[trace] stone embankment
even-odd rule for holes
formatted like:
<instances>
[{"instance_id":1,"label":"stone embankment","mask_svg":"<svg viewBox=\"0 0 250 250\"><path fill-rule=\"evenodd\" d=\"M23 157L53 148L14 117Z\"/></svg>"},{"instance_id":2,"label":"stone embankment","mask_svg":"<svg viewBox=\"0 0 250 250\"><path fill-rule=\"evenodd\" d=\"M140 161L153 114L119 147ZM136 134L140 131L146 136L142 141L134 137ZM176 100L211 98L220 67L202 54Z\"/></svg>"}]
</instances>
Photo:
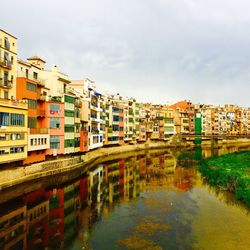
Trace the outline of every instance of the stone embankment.
<instances>
[{"instance_id":1,"label":"stone embankment","mask_svg":"<svg viewBox=\"0 0 250 250\"><path fill-rule=\"evenodd\" d=\"M80 156L70 156L65 159L57 159L34 164L26 166L22 166L14 168L0 170L0 190L1 190L26 182L49 176L68 172L73 170L80 169L79 173L83 173L87 171L94 165L105 161L122 157L127 157L131 156L136 152L141 152L143 153L148 150L157 149L164 149L180 147L185 147L188 145L184 143L174 143L170 142L153 142L142 144L128 145L111 147L107 147L97 149Z\"/></svg>"},{"instance_id":2,"label":"stone embankment","mask_svg":"<svg viewBox=\"0 0 250 250\"><path fill-rule=\"evenodd\" d=\"M129 157L139 153L144 154L149 150L166 150L178 148L192 148L195 144L192 142L183 142L181 135L175 135L168 141L152 141L142 144L126 145L122 146L106 147L100 148L79 156L73 156L69 155L68 158L52 160L25 166L22 166L14 168L8 168L0 170L0 190L1 190L27 182L54 175L61 174L66 174L72 170L79 171L79 175L85 173L94 165L105 161ZM240 139L236 140L226 140L221 141L216 145L210 141L205 141L200 145L205 148L208 147L225 147L234 145L238 148L243 147L250 147L250 139Z\"/></svg>"}]
</instances>

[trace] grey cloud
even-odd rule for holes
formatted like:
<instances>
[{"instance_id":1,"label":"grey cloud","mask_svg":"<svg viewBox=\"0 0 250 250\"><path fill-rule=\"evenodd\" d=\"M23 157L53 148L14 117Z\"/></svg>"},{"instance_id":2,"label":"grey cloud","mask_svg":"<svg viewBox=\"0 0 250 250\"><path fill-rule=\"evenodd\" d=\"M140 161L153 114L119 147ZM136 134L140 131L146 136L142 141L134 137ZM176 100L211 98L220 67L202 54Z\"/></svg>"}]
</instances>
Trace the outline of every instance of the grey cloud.
<instances>
[{"instance_id":1,"label":"grey cloud","mask_svg":"<svg viewBox=\"0 0 250 250\"><path fill-rule=\"evenodd\" d=\"M188 99L199 102L220 103L234 103L244 105L250 105L248 96L250 76L250 35L249 31L250 17L250 3L246 0L131 0L124 1L120 0L87 1L75 0L46 0L40 1L24 0L15 2L15 10L12 2L5 1L5 11L1 13L0 20L2 27L19 38L19 56L25 58L33 54L40 54L50 65L55 63L73 79L87 77L94 78L100 90L112 92L135 97L143 101L164 102Z\"/></svg>"}]
</instances>

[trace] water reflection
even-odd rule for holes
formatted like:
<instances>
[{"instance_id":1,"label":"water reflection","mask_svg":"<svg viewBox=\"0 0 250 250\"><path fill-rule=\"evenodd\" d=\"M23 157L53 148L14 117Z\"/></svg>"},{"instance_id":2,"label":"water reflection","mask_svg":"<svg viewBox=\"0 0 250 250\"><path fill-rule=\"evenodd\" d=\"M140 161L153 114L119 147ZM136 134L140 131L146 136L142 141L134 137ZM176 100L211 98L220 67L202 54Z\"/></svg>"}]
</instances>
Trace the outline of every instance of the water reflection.
<instances>
[{"instance_id":1,"label":"water reflection","mask_svg":"<svg viewBox=\"0 0 250 250\"><path fill-rule=\"evenodd\" d=\"M175 154L168 152L166 153L150 153L143 156L139 155L125 159L121 159L100 164L84 175L68 183L50 187L42 187L34 191L1 204L0 211L0 249L110 249L195 249L196 239L192 232L192 222L197 212L198 208L193 189L204 185L196 171L196 167L183 168L177 165ZM197 157L206 157L213 154L226 153L226 148L211 151L198 148L194 152ZM221 202L225 202L222 194L213 192L220 198ZM234 198L226 199L227 203Z\"/></svg>"}]
</instances>

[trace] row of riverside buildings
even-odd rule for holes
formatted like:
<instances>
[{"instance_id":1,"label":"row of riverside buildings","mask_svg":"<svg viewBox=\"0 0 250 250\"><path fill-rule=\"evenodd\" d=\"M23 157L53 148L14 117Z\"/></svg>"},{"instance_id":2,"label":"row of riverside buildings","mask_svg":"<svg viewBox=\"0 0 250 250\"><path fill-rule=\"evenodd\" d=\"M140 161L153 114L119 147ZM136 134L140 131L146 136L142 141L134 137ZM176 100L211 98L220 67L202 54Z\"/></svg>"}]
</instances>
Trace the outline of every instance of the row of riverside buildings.
<instances>
[{"instance_id":1,"label":"row of riverside buildings","mask_svg":"<svg viewBox=\"0 0 250 250\"><path fill-rule=\"evenodd\" d=\"M168 140L173 134L204 135L250 135L250 109L231 105L219 106L194 104L188 101L182 101L172 105L155 105L147 103L139 103L133 98L124 98L118 94L114 95L102 94L97 91L95 83L91 79L73 80L66 74L61 72L55 64L50 70L46 69L46 62L38 56L29 57L26 61L17 58L17 38L0 29L0 165L24 165L42 161L46 159L64 155L82 153L105 146L144 142L148 140Z\"/></svg>"}]
</instances>

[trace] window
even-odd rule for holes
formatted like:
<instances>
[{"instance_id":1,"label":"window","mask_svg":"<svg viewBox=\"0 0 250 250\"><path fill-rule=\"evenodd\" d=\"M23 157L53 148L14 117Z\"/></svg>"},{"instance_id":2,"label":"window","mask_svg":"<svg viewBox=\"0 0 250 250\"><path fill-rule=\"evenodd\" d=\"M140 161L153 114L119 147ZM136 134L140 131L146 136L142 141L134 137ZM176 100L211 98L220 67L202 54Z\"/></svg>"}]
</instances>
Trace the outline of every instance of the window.
<instances>
[{"instance_id":1,"label":"window","mask_svg":"<svg viewBox=\"0 0 250 250\"><path fill-rule=\"evenodd\" d=\"M60 109L60 105L58 104L50 104L50 111L59 111Z\"/></svg>"},{"instance_id":2,"label":"window","mask_svg":"<svg viewBox=\"0 0 250 250\"><path fill-rule=\"evenodd\" d=\"M4 52L4 60L9 62L9 56L8 52Z\"/></svg>"},{"instance_id":3,"label":"window","mask_svg":"<svg viewBox=\"0 0 250 250\"><path fill-rule=\"evenodd\" d=\"M25 118L23 114L19 114L11 113L11 125L14 126L24 126L24 118Z\"/></svg>"},{"instance_id":4,"label":"window","mask_svg":"<svg viewBox=\"0 0 250 250\"><path fill-rule=\"evenodd\" d=\"M59 136L51 136L50 139L50 148L53 149L60 149L60 140Z\"/></svg>"},{"instance_id":5,"label":"window","mask_svg":"<svg viewBox=\"0 0 250 250\"><path fill-rule=\"evenodd\" d=\"M59 118L50 118L50 128L60 128L60 122Z\"/></svg>"},{"instance_id":6,"label":"window","mask_svg":"<svg viewBox=\"0 0 250 250\"><path fill-rule=\"evenodd\" d=\"M16 153L20 153L24 152L24 147L14 147L10 148L10 153L12 154Z\"/></svg>"},{"instance_id":7,"label":"window","mask_svg":"<svg viewBox=\"0 0 250 250\"><path fill-rule=\"evenodd\" d=\"M8 134L4 134L0 133L0 141L5 141L9 139L9 138Z\"/></svg>"},{"instance_id":8,"label":"window","mask_svg":"<svg viewBox=\"0 0 250 250\"><path fill-rule=\"evenodd\" d=\"M113 119L113 121L116 122L120 121L119 120L119 116L115 116L114 114Z\"/></svg>"},{"instance_id":9,"label":"window","mask_svg":"<svg viewBox=\"0 0 250 250\"><path fill-rule=\"evenodd\" d=\"M33 78L37 80L38 78L38 74L35 72L33 72Z\"/></svg>"},{"instance_id":10,"label":"window","mask_svg":"<svg viewBox=\"0 0 250 250\"><path fill-rule=\"evenodd\" d=\"M27 82L26 87L27 90L30 90L36 92L37 90L37 85L29 82Z\"/></svg>"},{"instance_id":11,"label":"window","mask_svg":"<svg viewBox=\"0 0 250 250\"><path fill-rule=\"evenodd\" d=\"M28 99L28 108L32 109L36 109L37 107L37 101L36 100L32 100Z\"/></svg>"},{"instance_id":12,"label":"window","mask_svg":"<svg viewBox=\"0 0 250 250\"><path fill-rule=\"evenodd\" d=\"M80 117L80 111L81 110L77 109L75 111L75 117L78 118Z\"/></svg>"},{"instance_id":13,"label":"window","mask_svg":"<svg viewBox=\"0 0 250 250\"><path fill-rule=\"evenodd\" d=\"M28 117L28 127L31 128L36 128L37 123L37 119L34 117Z\"/></svg>"},{"instance_id":14,"label":"window","mask_svg":"<svg viewBox=\"0 0 250 250\"><path fill-rule=\"evenodd\" d=\"M80 133L80 124L77 124L76 123L75 128L76 133Z\"/></svg>"},{"instance_id":15,"label":"window","mask_svg":"<svg viewBox=\"0 0 250 250\"><path fill-rule=\"evenodd\" d=\"M75 98L70 96L65 95L64 100L66 102L74 104L75 100Z\"/></svg>"},{"instance_id":16,"label":"window","mask_svg":"<svg viewBox=\"0 0 250 250\"><path fill-rule=\"evenodd\" d=\"M0 126L8 126L9 124L9 113L4 112L0 112Z\"/></svg>"},{"instance_id":17,"label":"window","mask_svg":"<svg viewBox=\"0 0 250 250\"><path fill-rule=\"evenodd\" d=\"M65 116L68 117L74 117L74 111L69 110L65 110Z\"/></svg>"},{"instance_id":18,"label":"window","mask_svg":"<svg viewBox=\"0 0 250 250\"><path fill-rule=\"evenodd\" d=\"M4 91L4 99L9 99L9 95L8 91Z\"/></svg>"},{"instance_id":19,"label":"window","mask_svg":"<svg viewBox=\"0 0 250 250\"><path fill-rule=\"evenodd\" d=\"M10 140L24 140L24 133L12 133L14 134L10 134Z\"/></svg>"},{"instance_id":20,"label":"window","mask_svg":"<svg viewBox=\"0 0 250 250\"><path fill-rule=\"evenodd\" d=\"M8 72L6 71L4 71L4 86L8 86Z\"/></svg>"},{"instance_id":21,"label":"window","mask_svg":"<svg viewBox=\"0 0 250 250\"><path fill-rule=\"evenodd\" d=\"M74 125L70 125L72 126L65 126L65 132L70 132L74 133Z\"/></svg>"},{"instance_id":22,"label":"window","mask_svg":"<svg viewBox=\"0 0 250 250\"><path fill-rule=\"evenodd\" d=\"M4 40L4 44L5 48L9 50L10 48L10 42L9 42L7 37L5 37Z\"/></svg>"},{"instance_id":23,"label":"window","mask_svg":"<svg viewBox=\"0 0 250 250\"><path fill-rule=\"evenodd\" d=\"M74 147L75 141L74 139L68 139L70 140L65 140L64 143L64 147L66 148L70 147Z\"/></svg>"},{"instance_id":24,"label":"window","mask_svg":"<svg viewBox=\"0 0 250 250\"><path fill-rule=\"evenodd\" d=\"M75 145L73 146L77 147L80 147L80 138L75 138Z\"/></svg>"}]
</instances>

